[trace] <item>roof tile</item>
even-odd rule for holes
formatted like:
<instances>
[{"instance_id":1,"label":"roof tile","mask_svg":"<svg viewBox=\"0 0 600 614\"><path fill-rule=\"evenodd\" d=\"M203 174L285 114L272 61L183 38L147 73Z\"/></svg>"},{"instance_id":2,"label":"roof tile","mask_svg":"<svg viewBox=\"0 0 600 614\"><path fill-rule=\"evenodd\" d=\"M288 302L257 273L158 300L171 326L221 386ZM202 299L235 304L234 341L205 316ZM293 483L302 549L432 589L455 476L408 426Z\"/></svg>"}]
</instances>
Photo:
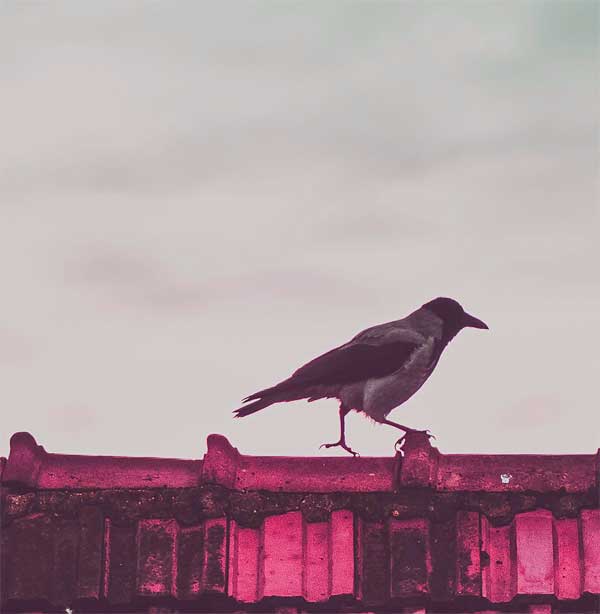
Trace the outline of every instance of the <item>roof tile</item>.
<instances>
[{"instance_id":1,"label":"roof tile","mask_svg":"<svg viewBox=\"0 0 600 614\"><path fill-rule=\"evenodd\" d=\"M482 596L494 603L502 603L511 601L516 594L515 577L513 528L511 525L498 527L492 526L484 515L481 519L481 549L485 554L482 569Z\"/></svg>"},{"instance_id":2,"label":"roof tile","mask_svg":"<svg viewBox=\"0 0 600 614\"><path fill-rule=\"evenodd\" d=\"M204 555L202 581L202 587L204 592L213 593L224 593L226 589L226 566L227 520L224 518L207 519L204 523Z\"/></svg>"},{"instance_id":3,"label":"roof tile","mask_svg":"<svg viewBox=\"0 0 600 614\"><path fill-rule=\"evenodd\" d=\"M310 602L319 602L326 601L331 593L331 582L332 568L335 563L335 557L331 556L331 565L329 554L329 522L317 522L315 523L307 523L304 528L305 534L305 546L304 561L301 572L303 576L303 586L301 594Z\"/></svg>"},{"instance_id":4,"label":"roof tile","mask_svg":"<svg viewBox=\"0 0 600 614\"><path fill-rule=\"evenodd\" d=\"M409 520L392 520L388 523L391 565L391 598L409 598L429 593L429 578L431 571L431 550L429 540L429 521L425 519L413 519Z\"/></svg>"},{"instance_id":5,"label":"roof tile","mask_svg":"<svg viewBox=\"0 0 600 614\"><path fill-rule=\"evenodd\" d=\"M202 573L204 562L204 526L200 526L184 527L179 530L177 542L177 573L176 586L177 596L183 600L188 600L196 598L201 594L202 580Z\"/></svg>"},{"instance_id":6,"label":"roof tile","mask_svg":"<svg viewBox=\"0 0 600 614\"><path fill-rule=\"evenodd\" d=\"M104 545L104 518L101 510L97 507L85 506L79 510L80 537L78 547L78 566L76 599L99 599L101 595L102 571L102 564Z\"/></svg>"},{"instance_id":7,"label":"roof tile","mask_svg":"<svg viewBox=\"0 0 600 614\"><path fill-rule=\"evenodd\" d=\"M385 603L389 599L390 581L390 547L387 528L385 522L366 522L361 517L358 521L358 533L357 537L358 545L357 559L358 569L358 598L368 605L376 605Z\"/></svg>"},{"instance_id":8,"label":"roof tile","mask_svg":"<svg viewBox=\"0 0 600 614\"><path fill-rule=\"evenodd\" d=\"M597 509L593 510L582 510L581 515L581 527L584 571L583 586L583 591L594 594L600 594L600 510Z\"/></svg>"},{"instance_id":9,"label":"roof tile","mask_svg":"<svg viewBox=\"0 0 600 614\"><path fill-rule=\"evenodd\" d=\"M235 521L230 521L229 581L227 593L240 602L255 602L259 600L259 565L261 532L257 529L240 527Z\"/></svg>"},{"instance_id":10,"label":"roof tile","mask_svg":"<svg viewBox=\"0 0 600 614\"><path fill-rule=\"evenodd\" d=\"M5 557L4 565L6 576L5 592L7 600L51 600L51 587L54 576L54 563L53 528L51 518L45 514L37 513L21 518L15 519L5 530L6 547L3 553Z\"/></svg>"},{"instance_id":11,"label":"roof tile","mask_svg":"<svg viewBox=\"0 0 600 614\"><path fill-rule=\"evenodd\" d=\"M106 524L106 532L105 536L108 546L108 574L106 590L106 596L110 604L123 605L132 602L135 598L137 563L136 532L134 527L120 527L109 520Z\"/></svg>"},{"instance_id":12,"label":"roof tile","mask_svg":"<svg viewBox=\"0 0 600 614\"><path fill-rule=\"evenodd\" d=\"M371 607L394 608L399 611L435 611L435 604L478 604L479 610L514 609L519 602L527 611L550 614L552 602L579 603L589 611L600 592L600 510L585 464L596 470L595 456L570 457L575 484L569 493L552 476L565 463L536 457L511 458L510 471L517 466L528 474L502 493L495 480L488 490L475 491L475 474L466 456L450 458L411 440L402 458L376 459L275 459L243 457L222 438L214 438L205 460L162 465L156 471L147 458L142 473L125 459L102 459L99 467L125 467L129 479L106 477L109 488L90 490L89 466L82 459L48 454L30 438L20 436L5 471L12 478L3 483L3 600L22 610L25 604L43 602L60 609L75 604L80 612L91 599L95 609L130 608L142 598L155 608L152 600L191 601L229 596L224 603L253 604L265 598L283 606L277 599L299 600L335 611L341 602L348 611L365 611ZM164 474L169 467L180 467L171 475L177 486L173 489L156 488L157 480L146 481L146 488L140 488L140 475ZM507 458L496 458L482 473L481 488L504 466ZM77 472L60 482L50 480L53 469L70 464ZM274 490L236 490L243 486L267 484ZM520 491L525 484L559 490ZM291 493L282 492L288 475ZM340 475L330 480L332 466ZM39 489L40 484L53 486L48 490ZM125 483L137 485L123 491ZM320 470L323 480L315 486Z\"/></svg>"},{"instance_id":13,"label":"roof tile","mask_svg":"<svg viewBox=\"0 0 600 614\"><path fill-rule=\"evenodd\" d=\"M290 512L282 515L270 516L265 520L263 528L263 551L262 572L263 578L262 595L288 597L299 596L303 594L302 580L303 574L303 520L300 512Z\"/></svg>"},{"instance_id":14,"label":"roof tile","mask_svg":"<svg viewBox=\"0 0 600 614\"><path fill-rule=\"evenodd\" d=\"M555 594L560 599L576 599L580 597L582 584L581 575L579 532L579 522L577 518L556 519L554 523L555 581Z\"/></svg>"},{"instance_id":15,"label":"roof tile","mask_svg":"<svg viewBox=\"0 0 600 614\"><path fill-rule=\"evenodd\" d=\"M460 510L457 514L456 522L457 526L456 583L456 594L462 596L481 596L481 572L480 549L480 518L478 512L464 511Z\"/></svg>"},{"instance_id":16,"label":"roof tile","mask_svg":"<svg viewBox=\"0 0 600 614\"><path fill-rule=\"evenodd\" d=\"M328 527L329 538L328 543L329 549L326 560L330 562L330 596L337 596L350 595L354 594L355 561L354 544L354 517L352 512L348 510L336 510L331 513L331 517Z\"/></svg>"},{"instance_id":17,"label":"roof tile","mask_svg":"<svg viewBox=\"0 0 600 614\"><path fill-rule=\"evenodd\" d=\"M175 582L176 578L177 558L177 526L174 520L147 519L138 522L136 538L137 554L137 566L136 589L138 595L145 596L177 596L177 590Z\"/></svg>"},{"instance_id":18,"label":"roof tile","mask_svg":"<svg viewBox=\"0 0 600 614\"><path fill-rule=\"evenodd\" d=\"M553 525L551 512L547 510L537 510L517 515L514 522L515 531L517 566L516 590L518 594L554 594Z\"/></svg>"}]
</instances>

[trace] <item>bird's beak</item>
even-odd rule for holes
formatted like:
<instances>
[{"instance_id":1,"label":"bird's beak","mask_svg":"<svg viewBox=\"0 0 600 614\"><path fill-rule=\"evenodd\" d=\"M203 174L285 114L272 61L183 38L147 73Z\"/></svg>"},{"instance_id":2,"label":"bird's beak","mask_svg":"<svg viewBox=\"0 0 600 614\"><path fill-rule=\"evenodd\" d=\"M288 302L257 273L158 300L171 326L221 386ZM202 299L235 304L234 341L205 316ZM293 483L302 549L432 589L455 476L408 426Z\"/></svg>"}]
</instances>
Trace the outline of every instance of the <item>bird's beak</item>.
<instances>
[{"instance_id":1,"label":"bird's beak","mask_svg":"<svg viewBox=\"0 0 600 614\"><path fill-rule=\"evenodd\" d=\"M463 327L471 327L480 329L484 329L488 330L489 328L484 322L465 312L463 320Z\"/></svg>"}]
</instances>

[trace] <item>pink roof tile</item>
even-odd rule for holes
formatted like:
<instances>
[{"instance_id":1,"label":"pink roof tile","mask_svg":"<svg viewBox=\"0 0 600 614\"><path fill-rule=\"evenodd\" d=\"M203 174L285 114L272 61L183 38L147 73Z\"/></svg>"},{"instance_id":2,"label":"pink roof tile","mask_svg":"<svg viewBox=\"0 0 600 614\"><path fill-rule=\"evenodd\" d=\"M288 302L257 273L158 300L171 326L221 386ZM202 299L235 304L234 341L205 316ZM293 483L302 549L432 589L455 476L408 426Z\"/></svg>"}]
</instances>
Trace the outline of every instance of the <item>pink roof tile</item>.
<instances>
[{"instance_id":1,"label":"pink roof tile","mask_svg":"<svg viewBox=\"0 0 600 614\"><path fill-rule=\"evenodd\" d=\"M276 458L243 456L221 436L210 436L206 457L196 460L72 456L46 453L29 434L19 434L11 440L11 452L2 476L3 564L2 601L6 611L32 606L40 611L77 606L75 611L158 607L166 601L173 605L198 603L204 610L239 611L256 604L273 610L313 605L323 611L365 612L377 608L434 613L436 606L469 612L500 611L522 605L527 612L548 613L555 607L592 612L600 603L600 514L598 496L598 455L524 456L443 455L423 438L409 437L403 454L392 458Z\"/></svg>"}]
</instances>

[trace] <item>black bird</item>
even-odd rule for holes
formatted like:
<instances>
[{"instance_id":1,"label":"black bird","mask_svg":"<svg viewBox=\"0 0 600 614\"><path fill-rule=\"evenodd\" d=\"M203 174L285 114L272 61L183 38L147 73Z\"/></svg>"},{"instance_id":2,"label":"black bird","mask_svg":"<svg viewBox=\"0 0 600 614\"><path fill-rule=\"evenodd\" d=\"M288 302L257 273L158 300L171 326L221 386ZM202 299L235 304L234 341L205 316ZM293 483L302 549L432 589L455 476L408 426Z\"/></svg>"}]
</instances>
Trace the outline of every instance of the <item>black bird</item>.
<instances>
[{"instance_id":1,"label":"black bird","mask_svg":"<svg viewBox=\"0 0 600 614\"><path fill-rule=\"evenodd\" d=\"M312 360L294 372L291 377L274 386L257 392L243 399L244 403L254 401L234 410L236 417L244 417L273 404L307 398L309 402L323 398L337 398L340 402L340 437L338 442L323 444L326 448L339 446L352 454L357 455L345 442L345 417L350 410L362 412L377 422L395 427L407 433L416 430L388 420L387 415L417 392L434 370L444 349L460 330L466 327L489 329L484 322L466 313L458 302L452 299L439 297L423 305L405 318L368 328L346 343Z\"/></svg>"}]
</instances>

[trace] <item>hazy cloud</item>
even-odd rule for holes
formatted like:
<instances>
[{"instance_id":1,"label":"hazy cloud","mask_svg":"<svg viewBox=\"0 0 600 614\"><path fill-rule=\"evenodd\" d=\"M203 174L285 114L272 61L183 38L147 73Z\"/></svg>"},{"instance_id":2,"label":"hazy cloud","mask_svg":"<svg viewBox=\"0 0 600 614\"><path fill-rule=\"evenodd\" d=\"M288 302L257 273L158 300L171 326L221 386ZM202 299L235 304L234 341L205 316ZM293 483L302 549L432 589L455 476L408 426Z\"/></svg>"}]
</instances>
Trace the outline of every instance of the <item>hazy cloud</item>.
<instances>
[{"instance_id":1,"label":"hazy cloud","mask_svg":"<svg viewBox=\"0 0 600 614\"><path fill-rule=\"evenodd\" d=\"M11 431L30 429L50 451L200 456L207 432L224 432L244 452L310 455L335 433L337 418L334 401L269 409L243 422L230 419L239 398L289 375L297 366L370 325L400 317L435 295L454 295L491 325L490 335L463 335L448 351L432 381L398 412L407 423L433 430L443 451L594 451L600 429L595 406L600 296L595 265L600 259L598 243L598 4L594 2L541 2L263 3L139 3L120 0L99 5L66 1L57 4L5 3L0 7L1 98L0 103L0 233L3 304L0 319L3 406L12 408L0 434L6 448ZM389 454L395 435L356 417L349 426L351 444L365 454ZM543 413L569 415L569 420L549 420L533 444L530 433ZM514 416L521 411L526 429L515 428Z\"/></svg>"}]
</instances>

